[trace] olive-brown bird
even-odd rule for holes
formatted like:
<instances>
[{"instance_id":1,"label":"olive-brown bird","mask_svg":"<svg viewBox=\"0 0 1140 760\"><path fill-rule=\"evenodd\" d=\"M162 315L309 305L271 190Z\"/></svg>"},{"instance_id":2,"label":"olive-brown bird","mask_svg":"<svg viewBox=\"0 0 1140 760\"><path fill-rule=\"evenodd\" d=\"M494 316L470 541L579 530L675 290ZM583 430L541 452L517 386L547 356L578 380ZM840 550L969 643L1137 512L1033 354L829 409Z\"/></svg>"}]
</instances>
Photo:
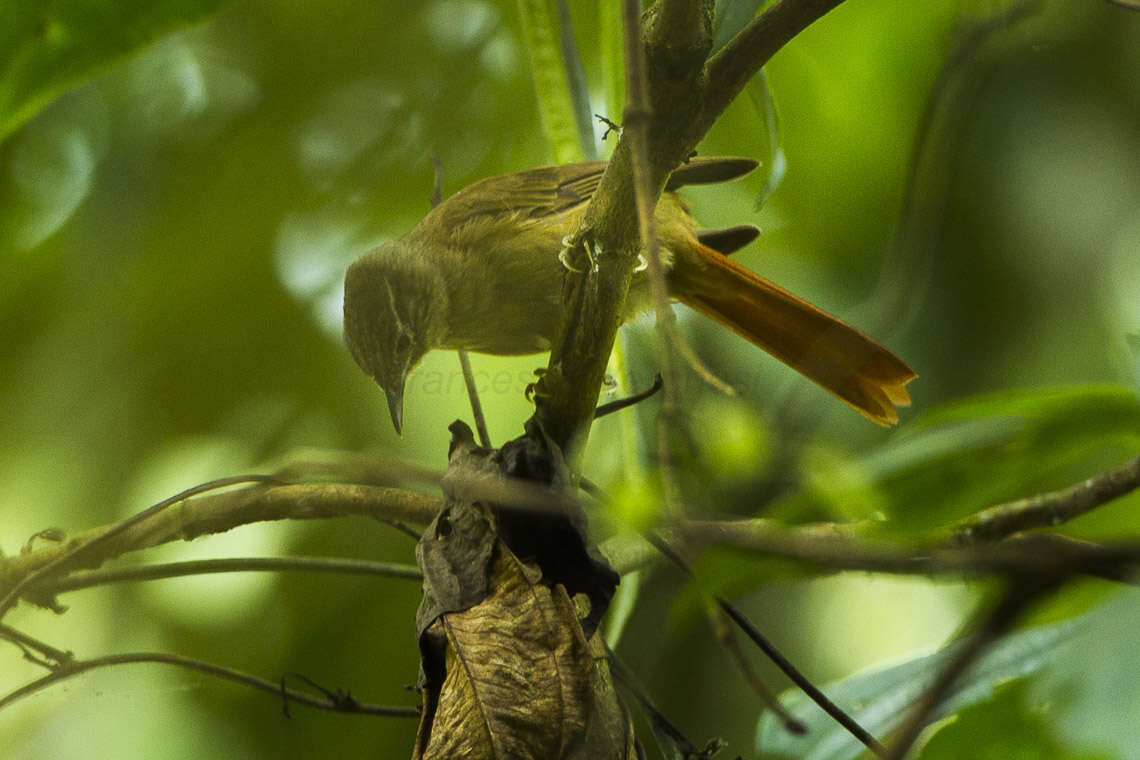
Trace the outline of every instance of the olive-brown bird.
<instances>
[{"instance_id":1,"label":"olive-brown bird","mask_svg":"<svg viewBox=\"0 0 1140 760\"><path fill-rule=\"evenodd\" d=\"M351 265L346 275L344 310L346 342L355 361L385 390L394 427L402 431L404 381L426 353L439 347L513 356L548 351L563 315L562 284L566 269L560 257L564 239L575 231L606 166L603 161L540 168L489 178L466 187L430 211L407 235L371 250ZM727 255L753 240L760 231L752 225L702 232L674 190L684 185L726 181L750 172L758 163L747 158L695 158L674 171L656 209L656 223L671 296L722 323L826 389L875 422L886 426L899 420L894 406L910 404L905 385L917 374L884 347L852 327L729 259ZM624 308L627 320L651 306L647 274L636 273Z\"/></svg>"}]
</instances>

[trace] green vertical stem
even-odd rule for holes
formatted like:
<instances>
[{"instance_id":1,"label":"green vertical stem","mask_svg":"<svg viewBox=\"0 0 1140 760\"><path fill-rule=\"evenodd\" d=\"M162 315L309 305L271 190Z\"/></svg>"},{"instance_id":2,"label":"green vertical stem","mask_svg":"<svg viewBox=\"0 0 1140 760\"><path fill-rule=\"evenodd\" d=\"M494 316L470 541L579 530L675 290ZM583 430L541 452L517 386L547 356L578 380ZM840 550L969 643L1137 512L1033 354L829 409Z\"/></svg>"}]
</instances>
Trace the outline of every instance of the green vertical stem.
<instances>
[{"instance_id":1,"label":"green vertical stem","mask_svg":"<svg viewBox=\"0 0 1140 760\"><path fill-rule=\"evenodd\" d=\"M570 11L566 0L556 0L561 55L575 119L582 156L587 160L596 160L598 156L595 142L588 87L578 46L575 39Z\"/></svg>"},{"instance_id":2,"label":"green vertical stem","mask_svg":"<svg viewBox=\"0 0 1140 760\"><path fill-rule=\"evenodd\" d=\"M550 143L555 163L569 163L581 160L582 152L577 121L573 106L574 102L563 54L554 0L518 0L518 6L536 90L539 111L544 131Z\"/></svg>"}]
</instances>

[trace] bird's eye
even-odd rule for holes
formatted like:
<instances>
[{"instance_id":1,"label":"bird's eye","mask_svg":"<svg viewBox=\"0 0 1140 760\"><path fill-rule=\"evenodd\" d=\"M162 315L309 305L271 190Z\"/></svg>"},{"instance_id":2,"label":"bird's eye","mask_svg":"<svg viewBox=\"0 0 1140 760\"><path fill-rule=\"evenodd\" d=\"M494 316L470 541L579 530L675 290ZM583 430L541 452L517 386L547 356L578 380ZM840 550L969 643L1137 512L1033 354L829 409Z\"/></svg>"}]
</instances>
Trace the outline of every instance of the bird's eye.
<instances>
[{"instance_id":1,"label":"bird's eye","mask_svg":"<svg viewBox=\"0 0 1140 760\"><path fill-rule=\"evenodd\" d=\"M397 336L396 345L396 349L399 354L407 353L411 349L412 340L410 334L402 332Z\"/></svg>"}]
</instances>

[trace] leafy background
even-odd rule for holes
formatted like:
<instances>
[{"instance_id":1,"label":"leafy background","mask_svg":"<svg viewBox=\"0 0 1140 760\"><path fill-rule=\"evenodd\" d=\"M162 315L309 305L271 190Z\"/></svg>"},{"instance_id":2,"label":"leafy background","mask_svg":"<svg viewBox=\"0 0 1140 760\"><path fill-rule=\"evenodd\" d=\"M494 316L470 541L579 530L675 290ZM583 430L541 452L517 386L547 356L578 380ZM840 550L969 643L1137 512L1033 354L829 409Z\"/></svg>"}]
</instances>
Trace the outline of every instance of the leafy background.
<instances>
[{"instance_id":1,"label":"leafy background","mask_svg":"<svg viewBox=\"0 0 1140 760\"><path fill-rule=\"evenodd\" d=\"M9 0L0 11L0 543L8 554L48 525L75 531L116 520L197 481L263 467L299 446L381 451L442 467L450 420L468 415L454 356L432 354L409 384L405 438L392 435L382 395L353 365L339 338L340 278L354 256L409 229L427 208L433 155L441 159L446 193L483 176L549 162L577 148L550 118L559 90L536 86L528 39L539 39L555 3L477 0L280 2L38 3ZM735 184L690 192L696 215L709 226L756 222L765 232L740 260L881 338L919 370L913 405L896 431L880 431L733 336L677 308L685 332L712 368L740 390L728 400L687 376L682 389L696 446L682 453L682 475L693 514L770 514L790 520L885 518L883 533L904 539L995 502L1073 483L1136 453L1140 439L1140 14L1093 0L1054 2L978 51L945 88L913 191L906 182L920 116L947 52L971 22L1008 11L1007 2L852 0L804 33L767 66L768 91L757 85L715 127L700 152L757 155L770 168ZM8 621L81 655L155 648L213 660L271 677L293 670L371 701L412 704L414 582L237 575L106 588L69 595L64 617L21 607ZM184 673L137 665L88 675L0 712L0 755L8 758L405 756L413 740L412 723L299 711L287 722L273 699ZM950 757L968 741L980 757L1139 757L1135 598L1091 581L1069 589L1001 653L1025 667L984 669L980 687L926 747L924 757ZM702 560L701 576L736 599L811 677L827 683L874 664L908 661L915 679L927 653L950 638L988 591L985 583L846 574L810 580L726 551ZM711 640L692 589L667 570L643 574L620 649L673 720L696 738L725 735L734 754L805 752L757 723L759 706ZM367 522L255 525L209 540L148 553L134 560L305 553L411 561L411 541ZM586 472L618 493L627 517L653 501L636 452L657 408L652 405L595 426ZM612 2L569 2L592 110L619 118L618 22ZM529 410L520 390L544 358L475 358L495 441L516 435ZM1136 535L1140 498L1129 497L1066 528L1079 537ZM652 376L652 331L643 319L623 334L634 386ZM9 647L0 676L5 691L40 674ZM894 688L890 672L866 677L851 699L868 704ZM757 3L718 2L724 31ZM821 747L811 757L853 756L851 749ZM1063 638L1044 624L1078 620ZM600 531L616 530L614 518L594 516Z\"/></svg>"}]
</instances>

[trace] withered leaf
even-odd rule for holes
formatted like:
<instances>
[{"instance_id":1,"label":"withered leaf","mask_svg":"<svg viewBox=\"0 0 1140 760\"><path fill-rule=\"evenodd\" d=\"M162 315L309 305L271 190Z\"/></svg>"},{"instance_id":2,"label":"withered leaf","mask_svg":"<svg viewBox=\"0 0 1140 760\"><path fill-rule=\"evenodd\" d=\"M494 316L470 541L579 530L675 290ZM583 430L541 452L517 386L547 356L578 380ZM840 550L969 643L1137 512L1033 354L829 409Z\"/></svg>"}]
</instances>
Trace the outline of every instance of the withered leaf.
<instances>
[{"instance_id":1,"label":"withered leaf","mask_svg":"<svg viewBox=\"0 0 1140 760\"><path fill-rule=\"evenodd\" d=\"M429 648L442 656L442 670L425 662L425 670L442 676L431 706L424 713L414 756L417 760L441 760L461 757L474 760L629 759L638 757L630 719L614 692L603 645L586 640L574 605L563 587L543 585L539 568L522 563L505 545L499 543L492 563L489 595L478 605L465 611L444 613L424 632L442 646Z\"/></svg>"}]
</instances>

